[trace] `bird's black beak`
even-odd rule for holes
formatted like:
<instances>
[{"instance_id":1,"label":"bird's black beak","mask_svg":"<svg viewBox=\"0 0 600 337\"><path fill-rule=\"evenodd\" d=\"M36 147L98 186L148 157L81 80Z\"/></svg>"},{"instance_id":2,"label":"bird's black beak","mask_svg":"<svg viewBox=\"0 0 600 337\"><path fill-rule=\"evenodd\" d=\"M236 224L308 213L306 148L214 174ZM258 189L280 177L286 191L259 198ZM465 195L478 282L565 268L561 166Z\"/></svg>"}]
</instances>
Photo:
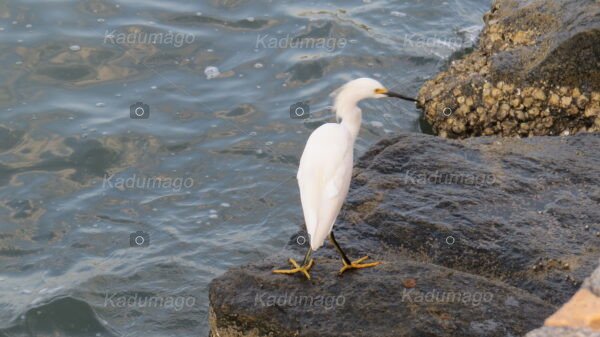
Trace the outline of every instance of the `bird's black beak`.
<instances>
[{"instance_id":1,"label":"bird's black beak","mask_svg":"<svg viewBox=\"0 0 600 337\"><path fill-rule=\"evenodd\" d=\"M384 94L388 96L389 97L393 97L401 99L408 101L417 102L417 100L413 98L400 94L393 92L389 91Z\"/></svg>"}]
</instances>

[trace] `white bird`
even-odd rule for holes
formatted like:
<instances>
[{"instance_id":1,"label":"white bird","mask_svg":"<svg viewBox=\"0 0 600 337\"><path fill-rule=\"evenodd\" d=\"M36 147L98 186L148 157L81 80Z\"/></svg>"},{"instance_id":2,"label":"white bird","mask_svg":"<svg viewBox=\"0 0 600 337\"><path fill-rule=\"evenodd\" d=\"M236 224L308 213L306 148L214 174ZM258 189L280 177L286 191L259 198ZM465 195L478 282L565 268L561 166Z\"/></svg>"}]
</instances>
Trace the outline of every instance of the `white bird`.
<instances>
[{"instance_id":1,"label":"white bird","mask_svg":"<svg viewBox=\"0 0 600 337\"><path fill-rule=\"evenodd\" d=\"M273 270L278 274L292 274L301 272L310 280L309 271L313 264L312 253L321 247L328 236L330 240L342 257L343 266L339 274L349 269L358 269L376 266L381 262L360 263L369 258L366 256L355 261L350 261L334 238L332 229L338 215L349 190L353 165L353 150L355 141L360 129L362 118L362 112L358 105L361 100L371 98L395 97L411 101L417 100L387 90L381 83L376 80L368 78L360 78L349 82L334 92L335 98L334 108L338 119L341 123L327 123L314 130L307 141L305 148L301 157L297 177L305 222L310 241L310 246L301 266L293 259L288 260L295 268L287 270Z\"/></svg>"}]
</instances>

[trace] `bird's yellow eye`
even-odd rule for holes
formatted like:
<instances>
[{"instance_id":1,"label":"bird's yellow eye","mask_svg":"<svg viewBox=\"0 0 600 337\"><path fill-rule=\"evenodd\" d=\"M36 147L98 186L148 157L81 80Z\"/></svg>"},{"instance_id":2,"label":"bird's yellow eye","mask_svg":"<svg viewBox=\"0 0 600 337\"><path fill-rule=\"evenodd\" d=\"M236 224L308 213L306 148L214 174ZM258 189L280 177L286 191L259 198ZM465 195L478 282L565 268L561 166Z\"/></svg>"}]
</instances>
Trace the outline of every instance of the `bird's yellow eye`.
<instances>
[{"instance_id":1,"label":"bird's yellow eye","mask_svg":"<svg viewBox=\"0 0 600 337\"><path fill-rule=\"evenodd\" d=\"M388 93L388 90L384 88L378 88L376 89L375 90L375 94L384 94Z\"/></svg>"}]
</instances>

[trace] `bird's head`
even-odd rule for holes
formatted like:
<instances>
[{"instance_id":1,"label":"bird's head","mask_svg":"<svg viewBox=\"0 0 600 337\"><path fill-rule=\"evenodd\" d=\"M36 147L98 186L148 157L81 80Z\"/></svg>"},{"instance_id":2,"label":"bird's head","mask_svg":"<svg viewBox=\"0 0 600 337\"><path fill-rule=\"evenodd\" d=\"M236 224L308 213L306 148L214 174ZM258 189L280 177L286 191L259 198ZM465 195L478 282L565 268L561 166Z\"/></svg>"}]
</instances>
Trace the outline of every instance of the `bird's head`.
<instances>
[{"instance_id":1,"label":"bird's head","mask_svg":"<svg viewBox=\"0 0 600 337\"><path fill-rule=\"evenodd\" d=\"M390 91L382 84L377 80L370 78L358 78L347 83L333 93L336 97L336 99L342 99L352 101L356 103L363 99L393 97L415 102L416 100L412 98Z\"/></svg>"},{"instance_id":2,"label":"bird's head","mask_svg":"<svg viewBox=\"0 0 600 337\"><path fill-rule=\"evenodd\" d=\"M360 101L364 99L375 98L375 99L389 97L393 97L415 102L415 99L390 91L377 80L370 78L358 78L347 83L337 90L332 93L332 96L335 96L335 103L334 105L338 115L345 113L339 110L351 110Z\"/></svg>"}]
</instances>

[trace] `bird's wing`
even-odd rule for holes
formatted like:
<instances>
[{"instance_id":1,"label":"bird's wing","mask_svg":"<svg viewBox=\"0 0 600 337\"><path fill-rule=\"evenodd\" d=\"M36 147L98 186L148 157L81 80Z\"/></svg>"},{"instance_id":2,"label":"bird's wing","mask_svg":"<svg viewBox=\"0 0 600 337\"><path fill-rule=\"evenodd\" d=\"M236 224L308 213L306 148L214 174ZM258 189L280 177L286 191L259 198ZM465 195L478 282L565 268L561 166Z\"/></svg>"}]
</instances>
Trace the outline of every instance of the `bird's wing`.
<instances>
[{"instance_id":1,"label":"bird's wing","mask_svg":"<svg viewBox=\"0 0 600 337\"><path fill-rule=\"evenodd\" d=\"M307 231L310 236L312 250L318 249L323 243L325 239L330 232L348 191L352 170L353 141L349 131L340 124L330 123L323 125L314 131L309 138L301 158L297 176Z\"/></svg>"}]
</instances>

